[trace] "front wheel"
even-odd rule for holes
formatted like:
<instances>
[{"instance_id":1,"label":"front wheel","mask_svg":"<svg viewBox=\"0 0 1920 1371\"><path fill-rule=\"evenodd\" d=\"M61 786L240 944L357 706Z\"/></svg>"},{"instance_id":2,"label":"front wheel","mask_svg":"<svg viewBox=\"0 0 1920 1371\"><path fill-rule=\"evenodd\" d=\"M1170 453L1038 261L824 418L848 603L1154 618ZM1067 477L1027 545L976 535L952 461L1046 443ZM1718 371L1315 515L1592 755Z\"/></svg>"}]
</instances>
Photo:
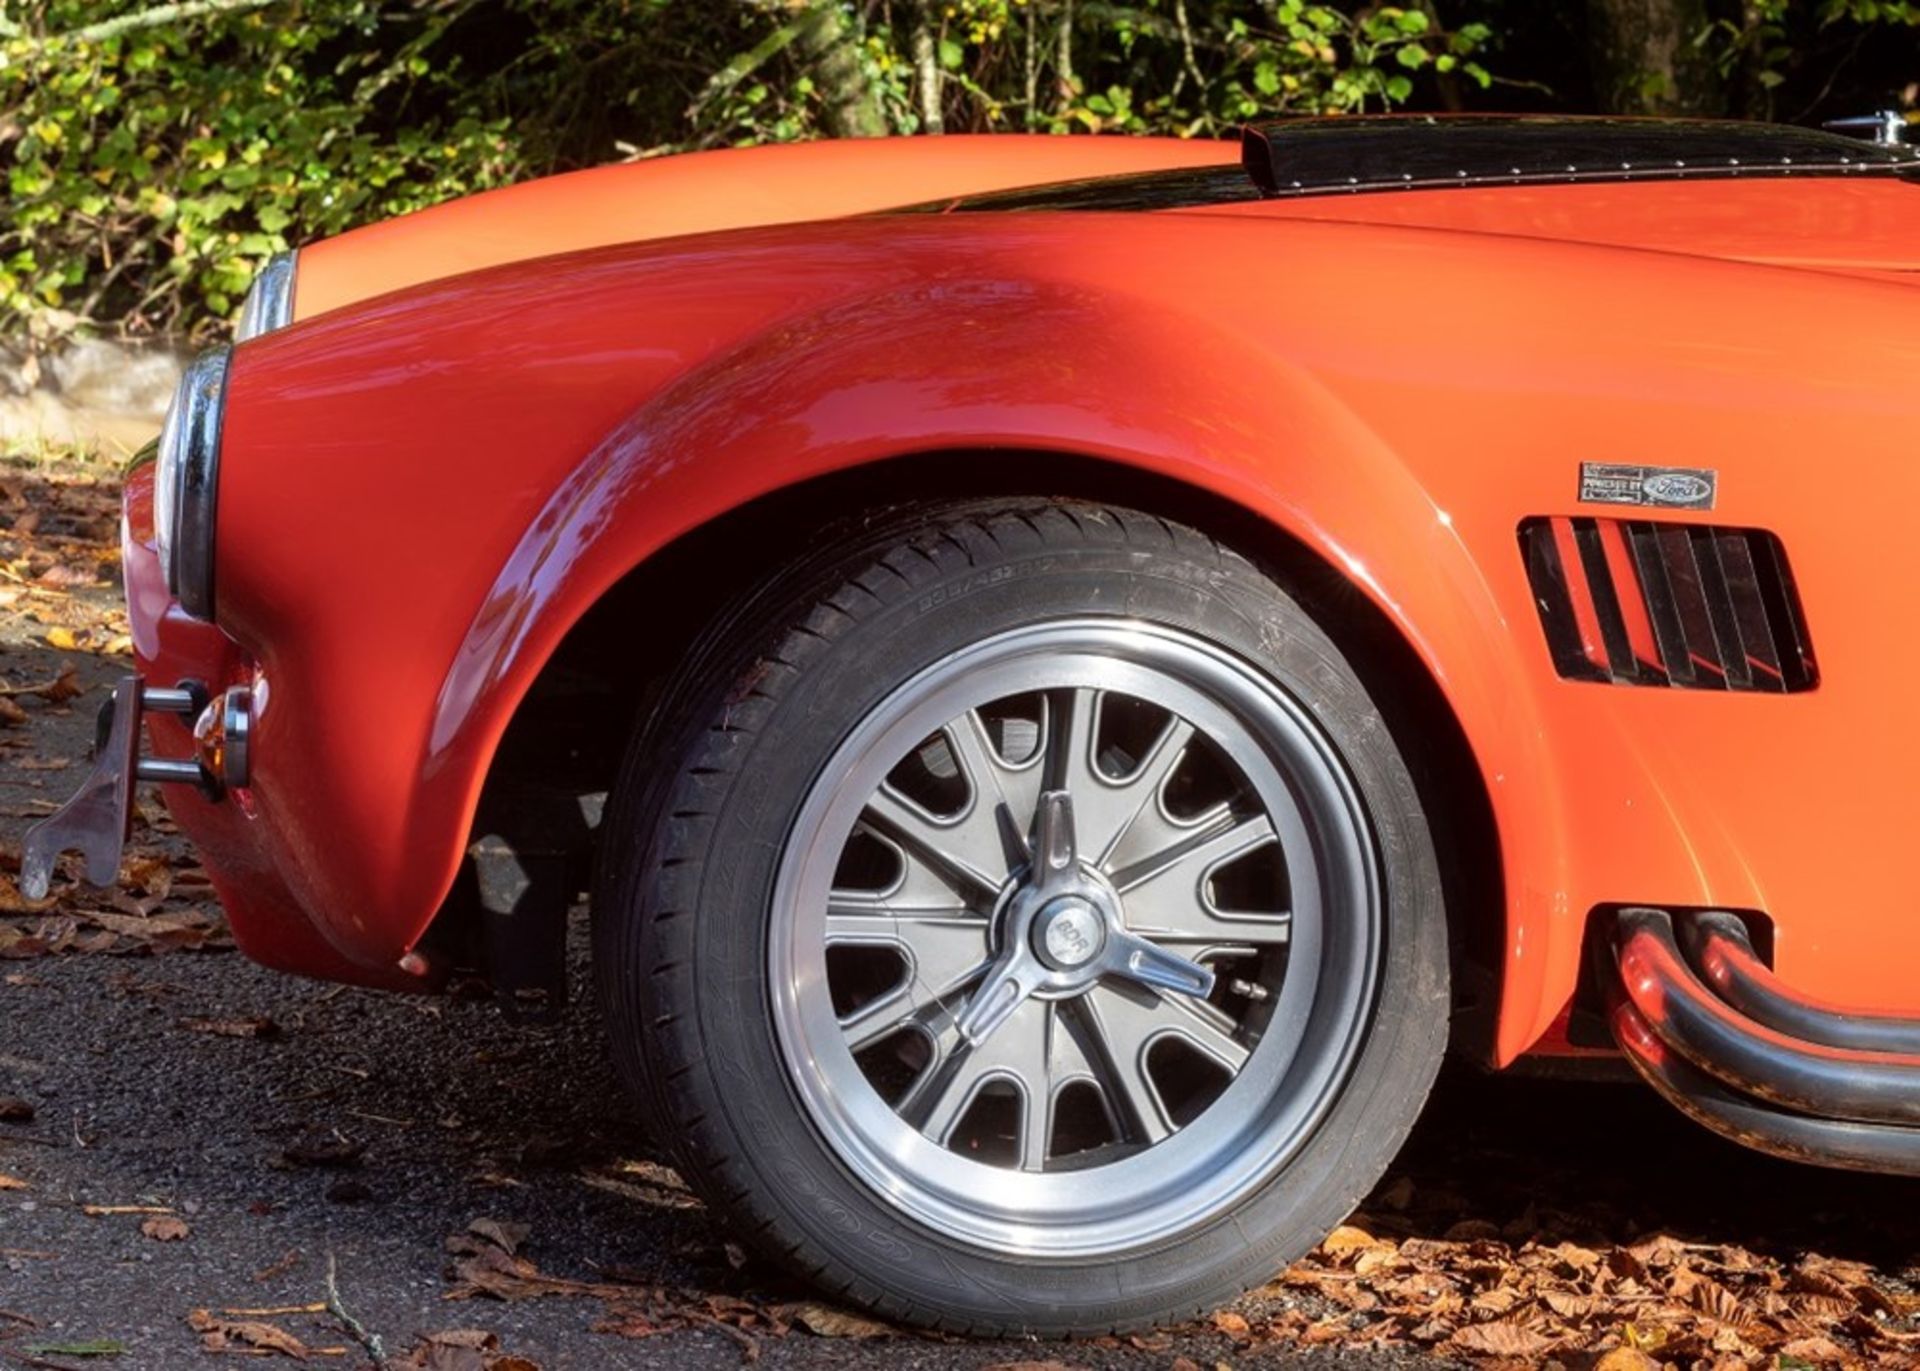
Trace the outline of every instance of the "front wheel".
<instances>
[{"instance_id":1,"label":"front wheel","mask_svg":"<svg viewBox=\"0 0 1920 1371\"><path fill-rule=\"evenodd\" d=\"M1365 689L1319 627L1256 568L1198 533L1144 515L1074 504L1021 502L937 512L878 530L738 608L695 656L663 716L637 740L608 821L608 877L596 902L597 962L617 1051L650 1098L687 1176L756 1243L846 1297L901 1321L995 1334L1108 1331L1192 1315L1264 1280L1344 1217L1384 1169L1413 1121L1445 1045L1446 941L1434 855L1410 779Z\"/></svg>"}]
</instances>

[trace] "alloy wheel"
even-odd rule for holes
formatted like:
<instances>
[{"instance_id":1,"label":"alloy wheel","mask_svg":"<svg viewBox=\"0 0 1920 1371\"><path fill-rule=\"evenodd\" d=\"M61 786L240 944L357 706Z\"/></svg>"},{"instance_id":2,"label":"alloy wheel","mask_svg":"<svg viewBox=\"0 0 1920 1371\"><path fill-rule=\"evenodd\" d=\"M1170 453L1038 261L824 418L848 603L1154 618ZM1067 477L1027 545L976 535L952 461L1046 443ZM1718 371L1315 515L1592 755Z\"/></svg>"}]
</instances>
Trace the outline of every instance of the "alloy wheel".
<instances>
[{"instance_id":1,"label":"alloy wheel","mask_svg":"<svg viewBox=\"0 0 1920 1371\"><path fill-rule=\"evenodd\" d=\"M1006 632L945 659L890 692L862 718L824 767L795 820L777 878L767 946L775 1028L795 1092L836 1156L880 1195L938 1232L994 1250L1067 1256L1106 1254L1168 1236L1223 1212L1276 1171L1307 1139L1337 1092L1365 1030L1381 948L1382 891L1366 818L1342 761L1315 722L1272 680L1207 641L1152 624L1087 618Z\"/></svg>"}]
</instances>

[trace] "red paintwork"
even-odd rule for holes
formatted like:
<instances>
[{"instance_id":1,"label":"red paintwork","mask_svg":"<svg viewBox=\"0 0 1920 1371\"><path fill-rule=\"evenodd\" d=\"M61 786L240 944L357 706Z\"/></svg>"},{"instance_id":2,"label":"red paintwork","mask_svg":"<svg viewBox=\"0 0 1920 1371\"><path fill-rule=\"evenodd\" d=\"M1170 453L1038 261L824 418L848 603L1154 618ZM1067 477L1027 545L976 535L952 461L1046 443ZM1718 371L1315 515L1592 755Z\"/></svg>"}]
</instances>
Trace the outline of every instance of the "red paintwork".
<instances>
[{"instance_id":1,"label":"red paintwork","mask_svg":"<svg viewBox=\"0 0 1920 1371\"><path fill-rule=\"evenodd\" d=\"M933 450L1015 447L1139 465L1235 499L1339 568L1396 623L1455 709L1494 800L1508 907L1461 913L1506 927L1497 1057L1506 1062L1547 1036L1572 994L1587 911L1611 901L1759 908L1774 917L1779 974L1809 996L1920 1013L1920 926L1906 917L1907 778L1920 764L1905 691L1920 669L1901 534L1920 487L1907 447L1920 427L1920 294L1897 280L1856 277L1920 259L1915 188L1883 183L1715 183L1357 197L1216 212L908 216L748 229L516 264L361 301L239 347L234 359L219 501L218 598L227 643L156 605L142 538L145 490L133 485L129 574L143 667L265 687L246 806L174 797L181 822L204 846L248 951L296 969L387 983L449 887L496 739L550 650L599 594L668 541L749 499L816 474ZM1772 528L1790 549L1822 667L1819 689L1787 698L1566 683L1553 674L1515 544L1522 517L1571 513L1580 459L1720 468L1719 522ZM1824 272L1705 258L1711 255L1840 264Z\"/></svg>"},{"instance_id":2,"label":"red paintwork","mask_svg":"<svg viewBox=\"0 0 1920 1371\"><path fill-rule=\"evenodd\" d=\"M1738 181L1478 188L1438 193L1401 193L1364 197L1320 197L1228 208L1218 211L1334 222L1363 219L1369 222L1617 246L1762 263L1871 273L1911 271L1920 265L1920 236L1912 224L1913 198L1907 188L1866 181L1823 181L1811 192L1803 181Z\"/></svg>"},{"instance_id":3,"label":"red paintwork","mask_svg":"<svg viewBox=\"0 0 1920 1371\"><path fill-rule=\"evenodd\" d=\"M895 138L727 149L597 168L503 188L363 228L302 249L295 317L304 318L410 285L505 263L591 248L725 230L853 215L943 198L1072 179L1238 162L1239 141L1028 135L959 135L936 138Z\"/></svg>"}]
</instances>

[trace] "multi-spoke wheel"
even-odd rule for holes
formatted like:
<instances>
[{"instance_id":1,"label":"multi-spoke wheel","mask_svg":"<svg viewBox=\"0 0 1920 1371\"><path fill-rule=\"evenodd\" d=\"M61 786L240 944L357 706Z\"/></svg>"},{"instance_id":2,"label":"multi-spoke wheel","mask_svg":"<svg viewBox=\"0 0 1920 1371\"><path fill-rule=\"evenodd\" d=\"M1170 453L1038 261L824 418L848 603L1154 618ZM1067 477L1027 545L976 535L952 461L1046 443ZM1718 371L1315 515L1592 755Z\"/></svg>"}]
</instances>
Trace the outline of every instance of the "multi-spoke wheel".
<instances>
[{"instance_id":1,"label":"multi-spoke wheel","mask_svg":"<svg viewBox=\"0 0 1920 1371\"><path fill-rule=\"evenodd\" d=\"M598 956L617 1042L661 1112L683 1168L754 1235L848 1295L896 1317L980 1328L1057 1332L1138 1324L1203 1308L1266 1276L1344 1216L1392 1155L1430 1081L1445 1033L1445 944L1433 856L1407 774L1364 689L1317 626L1253 567L1196 534L1124 512L1031 503L887 527L804 575L803 596L736 617L699 658L669 710L681 730L641 736L608 824L622 849L597 900Z\"/></svg>"}]
</instances>

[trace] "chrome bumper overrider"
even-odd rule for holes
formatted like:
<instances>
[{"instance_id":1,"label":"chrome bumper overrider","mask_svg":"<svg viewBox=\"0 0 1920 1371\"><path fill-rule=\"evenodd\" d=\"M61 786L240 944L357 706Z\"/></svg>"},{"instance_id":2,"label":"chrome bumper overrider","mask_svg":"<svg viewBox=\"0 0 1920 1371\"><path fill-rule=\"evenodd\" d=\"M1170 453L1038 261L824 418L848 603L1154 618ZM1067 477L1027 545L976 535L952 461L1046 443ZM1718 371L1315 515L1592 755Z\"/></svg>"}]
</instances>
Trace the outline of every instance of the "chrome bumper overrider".
<instances>
[{"instance_id":1,"label":"chrome bumper overrider","mask_svg":"<svg viewBox=\"0 0 1920 1371\"><path fill-rule=\"evenodd\" d=\"M246 687L235 687L210 700L206 687L191 682L168 688L147 686L138 675L120 678L103 713L93 768L74 795L60 809L34 825L26 834L21 861L21 891L29 900L45 898L57 860L66 850L78 850L84 859L86 878L95 885L114 884L131 821L133 789L139 782L192 784L216 799L229 788L246 785L252 704ZM150 711L192 718L197 756L181 759L140 757L141 717Z\"/></svg>"}]
</instances>

